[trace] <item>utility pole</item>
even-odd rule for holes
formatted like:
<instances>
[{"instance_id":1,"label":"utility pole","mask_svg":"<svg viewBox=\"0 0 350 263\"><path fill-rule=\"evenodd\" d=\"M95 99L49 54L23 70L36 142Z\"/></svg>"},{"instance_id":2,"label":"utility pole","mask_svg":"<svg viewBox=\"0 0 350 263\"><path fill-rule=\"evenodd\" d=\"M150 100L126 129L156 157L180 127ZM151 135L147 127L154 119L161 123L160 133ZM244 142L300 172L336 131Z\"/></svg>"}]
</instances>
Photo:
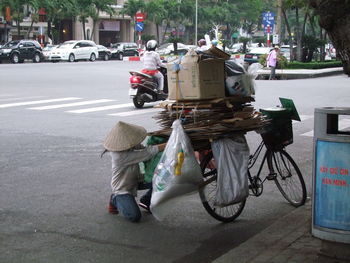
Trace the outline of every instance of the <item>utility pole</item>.
<instances>
[{"instance_id":1,"label":"utility pole","mask_svg":"<svg viewBox=\"0 0 350 263\"><path fill-rule=\"evenodd\" d=\"M281 37L282 29L281 31L282 26L281 28L282 18L282 0L277 0L277 13L275 34L277 34L278 35L279 43L281 43L282 35Z\"/></svg>"}]
</instances>

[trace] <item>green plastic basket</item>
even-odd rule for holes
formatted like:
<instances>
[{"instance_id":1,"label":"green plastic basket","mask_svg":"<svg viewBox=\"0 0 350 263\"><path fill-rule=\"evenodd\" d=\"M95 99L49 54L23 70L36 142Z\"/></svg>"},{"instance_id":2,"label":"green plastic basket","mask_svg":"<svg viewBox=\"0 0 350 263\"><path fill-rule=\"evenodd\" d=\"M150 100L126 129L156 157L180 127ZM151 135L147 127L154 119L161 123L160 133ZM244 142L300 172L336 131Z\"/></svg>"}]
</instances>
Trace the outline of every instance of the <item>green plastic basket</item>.
<instances>
[{"instance_id":1,"label":"green plastic basket","mask_svg":"<svg viewBox=\"0 0 350 263\"><path fill-rule=\"evenodd\" d=\"M291 113L288 109L282 108L270 108L266 109L260 109L261 112L270 120L270 124L265 128L265 131L261 135L267 148L272 149L280 149L288 145L293 143L293 133L292 124Z\"/></svg>"}]
</instances>

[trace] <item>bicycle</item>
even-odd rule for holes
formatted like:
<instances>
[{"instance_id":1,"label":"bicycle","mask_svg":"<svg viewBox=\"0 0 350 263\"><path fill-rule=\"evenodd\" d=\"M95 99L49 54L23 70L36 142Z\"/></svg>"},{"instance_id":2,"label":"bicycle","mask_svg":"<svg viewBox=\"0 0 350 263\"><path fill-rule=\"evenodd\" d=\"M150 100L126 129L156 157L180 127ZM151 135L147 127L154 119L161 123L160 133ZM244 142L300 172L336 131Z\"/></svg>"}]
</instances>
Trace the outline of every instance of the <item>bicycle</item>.
<instances>
[{"instance_id":1,"label":"bicycle","mask_svg":"<svg viewBox=\"0 0 350 263\"><path fill-rule=\"evenodd\" d=\"M263 185L266 180L274 181L277 187L283 196L289 203L295 207L301 206L305 204L307 194L304 180L299 168L291 156L286 152L285 147L293 143L292 118L300 121L293 103L293 108L287 111L279 117L269 116L272 120L268 131L261 134L262 138L261 142L253 154L249 156L248 171L248 177L249 189L252 194L257 197L261 195L263 191ZM205 182L199 190L201 200L204 207L209 214L216 219L223 222L232 222L241 214L245 206L246 198L238 203L222 207L214 206L217 175L217 171L215 166L215 162L212 151L210 149L200 163ZM251 171L264 147L266 150L256 175L251 175ZM265 162L267 163L269 174L262 180L260 175ZM280 99L283 105L287 105L285 101Z\"/></svg>"}]
</instances>

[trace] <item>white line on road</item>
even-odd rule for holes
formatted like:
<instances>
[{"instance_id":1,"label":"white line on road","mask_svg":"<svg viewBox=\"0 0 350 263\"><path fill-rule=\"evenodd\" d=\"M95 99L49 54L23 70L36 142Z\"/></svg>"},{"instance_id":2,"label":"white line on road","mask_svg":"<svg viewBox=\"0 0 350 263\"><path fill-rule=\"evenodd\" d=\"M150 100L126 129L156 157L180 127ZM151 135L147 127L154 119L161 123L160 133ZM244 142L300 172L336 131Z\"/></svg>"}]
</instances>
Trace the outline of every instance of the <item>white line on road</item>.
<instances>
[{"instance_id":1,"label":"white line on road","mask_svg":"<svg viewBox=\"0 0 350 263\"><path fill-rule=\"evenodd\" d=\"M85 113L101 111L113 109L116 109L129 107L135 105L132 103L126 103L128 104L124 104L112 105L100 107L88 108L79 110L75 110L67 111L65 112L72 113Z\"/></svg>"},{"instance_id":2,"label":"white line on road","mask_svg":"<svg viewBox=\"0 0 350 263\"><path fill-rule=\"evenodd\" d=\"M29 108L27 109L34 110L45 110L62 108L69 107L80 106L85 105L102 103L107 102L115 101L116 100L105 99L101 99L99 100L94 100L78 102L73 103L59 104L46 106Z\"/></svg>"},{"instance_id":3,"label":"white line on road","mask_svg":"<svg viewBox=\"0 0 350 263\"><path fill-rule=\"evenodd\" d=\"M30 101L14 103L2 104L0 104L0 108L4 108L20 106L33 105L37 104L41 104L53 102L66 101L78 100L82 98L71 97L67 97L67 98L54 99L48 100L44 100Z\"/></svg>"},{"instance_id":4,"label":"white line on road","mask_svg":"<svg viewBox=\"0 0 350 263\"><path fill-rule=\"evenodd\" d=\"M340 120L339 121L338 126L338 130L343 130L350 127L350 119L342 119ZM314 130L301 134L301 136L313 137L314 135Z\"/></svg>"},{"instance_id":5,"label":"white line on road","mask_svg":"<svg viewBox=\"0 0 350 263\"><path fill-rule=\"evenodd\" d=\"M26 98L20 97L12 98L0 99L1 102L8 101L16 101L26 99L37 99L47 97L45 96L32 96L30 97L24 97Z\"/></svg>"},{"instance_id":6,"label":"white line on road","mask_svg":"<svg viewBox=\"0 0 350 263\"><path fill-rule=\"evenodd\" d=\"M136 110L124 112L109 114L107 115L112 116L119 116L124 117L137 115L151 113L151 112L155 112L160 111L160 109L152 108L148 109Z\"/></svg>"}]
</instances>

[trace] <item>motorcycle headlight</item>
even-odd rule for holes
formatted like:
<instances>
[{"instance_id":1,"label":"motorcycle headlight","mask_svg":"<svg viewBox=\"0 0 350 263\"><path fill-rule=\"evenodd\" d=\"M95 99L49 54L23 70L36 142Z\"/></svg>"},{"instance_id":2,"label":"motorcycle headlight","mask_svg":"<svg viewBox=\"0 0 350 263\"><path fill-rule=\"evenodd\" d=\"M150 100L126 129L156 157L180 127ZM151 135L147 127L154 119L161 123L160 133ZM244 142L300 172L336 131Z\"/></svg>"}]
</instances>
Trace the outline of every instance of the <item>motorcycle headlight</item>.
<instances>
[{"instance_id":1,"label":"motorcycle headlight","mask_svg":"<svg viewBox=\"0 0 350 263\"><path fill-rule=\"evenodd\" d=\"M12 50L13 49L2 49L3 53L10 53Z\"/></svg>"}]
</instances>

